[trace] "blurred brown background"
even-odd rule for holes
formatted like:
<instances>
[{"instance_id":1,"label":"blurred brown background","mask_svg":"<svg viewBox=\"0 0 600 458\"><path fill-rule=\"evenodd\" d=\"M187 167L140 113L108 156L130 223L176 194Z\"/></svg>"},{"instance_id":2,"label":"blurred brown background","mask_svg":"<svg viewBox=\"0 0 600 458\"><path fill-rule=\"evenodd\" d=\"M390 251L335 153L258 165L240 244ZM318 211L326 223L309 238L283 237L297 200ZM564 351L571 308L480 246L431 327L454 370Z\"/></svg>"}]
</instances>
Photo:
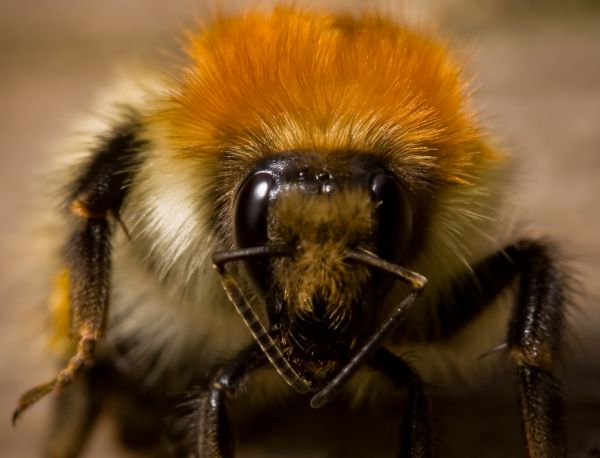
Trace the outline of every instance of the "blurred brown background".
<instances>
[{"instance_id":1,"label":"blurred brown background","mask_svg":"<svg viewBox=\"0 0 600 458\"><path fill-rule=\"evenodd\" d=\"M564 369L568 402L570 457L600 457L600 303L600 23L600 1L427 0L409 4L410 12L439 25L444 34L467 49L466 66L478 76L477 102L491 129L518 161L518 205L523 209L529 233L549 235L567 247L585 290L572 319L575 341ZM31 200L32 182L44 168L45 158L68 133L74 119L89 108L97 89L111 80L119 63L163 59L166 53L176 49L181 25L193 25L193 17L206 15L206 3L201 0L106 0L102 2L67 0L0 0L0 269L2 292L0 321L0 457L34 457L39 455L50 403L45 400L26 414L16 430L10 426L10 415L20 392L54 373L34 335L24 329L23 322L34 320L37 304L22 303L17 292L28 286L13 283L20 266L11 245L24 209ZM450 418L445 427L447 450L442 456L507 456L507 449L519 450L518 431L503 434L503 428L519 420L513 413L499 414L491 405L460 403L440 408ZM102 423L87 456L112 456L110 428ZM360 430L350 430L339 425L337 434L360 434ZM248 446L248 456L259 456L258 447ZM229 1L232 8L244 2ZM305 456L299 451L289 456ZM285 428L286 419L277 427Z\"/></svg>"}]
</instances>

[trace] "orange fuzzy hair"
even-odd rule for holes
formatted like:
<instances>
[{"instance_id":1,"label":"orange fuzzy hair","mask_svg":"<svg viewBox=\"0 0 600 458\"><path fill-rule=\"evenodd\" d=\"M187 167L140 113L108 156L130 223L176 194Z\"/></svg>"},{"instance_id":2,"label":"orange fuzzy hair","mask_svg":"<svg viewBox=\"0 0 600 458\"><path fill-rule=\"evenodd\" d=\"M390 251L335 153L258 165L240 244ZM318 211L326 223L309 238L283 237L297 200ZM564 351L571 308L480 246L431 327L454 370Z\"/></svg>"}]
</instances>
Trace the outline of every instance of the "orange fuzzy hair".
<instances>
[{"instance_id":1,"label":"orange fuzzy hair","mask_svg":"<svg viewBox=\"0 0 600 458\"><path fill-rule=\"evenodd\" d=\"M200 35L191 37L187 51L191 62L161 118L166 123L172 143L187 155L212 159L226 148L244 162L287 150L301 150L323 152L350 150L392 156L386 160L401 169L408 165L436 170L437 180L466 185L496 154L484 144L480 130L466 106L467 94L458 66L449 58L446 46L379 15L369 14L357 18L346 15L306 12L291 8L278 7L268 14L251 12L239 17L220 18Z\"/></svg>"}]
</instances>

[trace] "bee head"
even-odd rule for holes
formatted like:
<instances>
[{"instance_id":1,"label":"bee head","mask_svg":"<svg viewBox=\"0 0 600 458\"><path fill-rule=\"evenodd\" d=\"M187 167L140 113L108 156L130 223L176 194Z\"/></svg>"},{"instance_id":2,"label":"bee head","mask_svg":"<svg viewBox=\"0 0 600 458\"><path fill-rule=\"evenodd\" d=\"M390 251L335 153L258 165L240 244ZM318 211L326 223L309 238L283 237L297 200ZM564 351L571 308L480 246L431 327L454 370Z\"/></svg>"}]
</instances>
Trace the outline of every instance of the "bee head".
<instances>
[{"instance_id":1,"label":"bee head","mask_svg":"<svg viewBox=\"0 0 600 458\"><path fill-rule=\"evenodd\" d=\"M491 214L501 156L491 147L470 106L468 88L445 44L406 26L374 14L356 18L327 13L307 13L285 8L267 14L257 13L220 21L188 43L190 62L156 118L158 143L165 141L173 156L201 184L210 187L197 207L209 214L215 242L213 259L228 297L273 365L291 386L290 369L279 364L283 359L301 371L308 367L306 377L331 371L310 369L313 360L324 369L334 360L339 368L351 358L354 371L383 337L384 325L390 327L423 288L427 277L447 278L475 252ZM232 261L243 261L247 278L265 304L270 328L266 329L223 265ZM413 289L405 299L386 307L382 306L394 277ZM189 266L198 265L190 249Z\"/></svg>"},{"instance_id":2,"label":"bee head","mask_svg":"<svg viewBox=\"0 0 600 458\"><path fill-rule=\"evenodd\" d=\"M235 206L234 230L237 247L282 246L289 250L290 256L245 260L245 269L255 288L265 300L270 321L279 338L284 351L290 359L302 359L309 368L316 365L319 370L332 361L340 362L368 335L372 334L378 315L377 310L390 286L390 278L366 266L350 263L346 257L351 250L369 252L391 262L400 263L407 256L413 233L413 215L407 191L391 173L369 156L348 153L319 155L303 152L289 152L269 158L257 164L238 189Z\"/></svg>"}]
</instances>

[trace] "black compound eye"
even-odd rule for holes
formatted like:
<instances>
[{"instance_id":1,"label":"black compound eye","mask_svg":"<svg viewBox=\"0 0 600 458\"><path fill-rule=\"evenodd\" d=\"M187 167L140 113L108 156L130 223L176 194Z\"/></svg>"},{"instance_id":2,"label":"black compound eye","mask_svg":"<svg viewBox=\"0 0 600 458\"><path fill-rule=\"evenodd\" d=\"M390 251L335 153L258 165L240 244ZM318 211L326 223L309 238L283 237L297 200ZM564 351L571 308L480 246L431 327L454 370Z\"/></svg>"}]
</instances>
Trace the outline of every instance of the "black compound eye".
<instances>
[{"instance_id":1,"label":"black compound eye","mask_svg":"<svg viewBox=\"0 0 600 458\"><path fill-rule=\"evenodd\" d=\"M392 176L382 172L372 176L370 183L370 188L372 199L376 203L377 235L378 254L384 259L396 263L401 262L411 242L413 222L413 214L408 194L402 185Z\"/></svg>"},{"instance_id":2,"label":"black compound eye","mask_svg":"<svg viewBox=\"0 0 600 458\"><path fill-rule=\"evenodd\" d=\"M274 178L269 172L259 172L246 179L239 190L236 199L234 213L234 235L237 248L245 248L265 245L268 241L267 226L267 218L271 192L274 185ZM268 287L267 261L263 260L248 260L243 263L251 279L260 290L265 291Z\"/></svg>"},{"instance_id":3,"label":"black compound eye","mask_svg":"<svg viewBox=\"0 0 600 458\"><path fill-rule=\"evenodd\" d=\"M273 178L270 173L263 172L259 172L248 178L239 189L235 205L235 210L234 229L236 242L239 248L243 248L264 245L267 241L267 214L270 198L270 193L273 186Z\"/></svg>"}]
</instances>

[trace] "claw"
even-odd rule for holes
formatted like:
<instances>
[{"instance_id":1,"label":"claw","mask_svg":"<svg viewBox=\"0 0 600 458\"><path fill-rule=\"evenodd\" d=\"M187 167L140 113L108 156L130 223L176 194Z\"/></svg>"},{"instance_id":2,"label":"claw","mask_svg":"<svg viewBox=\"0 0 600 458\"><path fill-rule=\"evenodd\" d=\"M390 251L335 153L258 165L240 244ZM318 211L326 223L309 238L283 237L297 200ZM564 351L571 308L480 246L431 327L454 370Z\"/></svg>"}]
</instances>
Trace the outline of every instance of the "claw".
<instances>
[{"instance_id":1,"label":"claw","mask_svg":"<svg viewBox=\"0 0 600 458\"><path fill-rule=\"evenodd\" d=\"M14 411L12 417L12 425L15 426L21 414L40 399L50 393L54 388L57 382L57 379L53 379L52 381L41 384L29 390L22 395L18 403L18 407Z\"/></svg>"},{"instance_id":2,"label":"claw","mask_svg":"<svg viewBox=\"0 0 600 458\"><path fill-rule=\"evenodd\" d=\"M89 335L85 335L80 339L77 352L70 360L67 366L52 380L34 387L23 394L19 400L18 405L12 416L13 427L22 413L42 398L53 391L58 391L70 385L76 377L83 369L85 365L93 361L93 354L97 341L96 337Z\"/></svg>"}]
</instances>

